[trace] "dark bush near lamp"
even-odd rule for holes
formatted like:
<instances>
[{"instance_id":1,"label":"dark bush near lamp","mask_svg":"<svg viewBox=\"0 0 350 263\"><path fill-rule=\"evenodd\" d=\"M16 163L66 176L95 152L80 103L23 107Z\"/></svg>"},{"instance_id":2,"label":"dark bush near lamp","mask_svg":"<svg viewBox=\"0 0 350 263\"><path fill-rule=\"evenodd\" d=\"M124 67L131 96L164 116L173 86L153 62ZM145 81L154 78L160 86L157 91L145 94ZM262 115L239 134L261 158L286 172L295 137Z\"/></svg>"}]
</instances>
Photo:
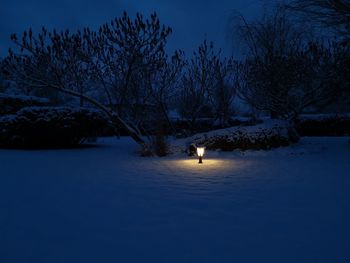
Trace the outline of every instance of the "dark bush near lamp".
<instances>
[{"instance_id":1,"label":"dark bush near lamp","mask_svg":"<svg viewBox=\"0 0 350 263\"><path fill-rule=\"evenodd\" d=\"M84 108L54 107L30 107L19 110L17 114L0 117L0 147L5 148L28 148L32 149L41 148L56 148L75 147L82 143L87 139L101 134L103 130L108 124L108 120L103 113L98 111Z\"/></svg>"}]
</instances>

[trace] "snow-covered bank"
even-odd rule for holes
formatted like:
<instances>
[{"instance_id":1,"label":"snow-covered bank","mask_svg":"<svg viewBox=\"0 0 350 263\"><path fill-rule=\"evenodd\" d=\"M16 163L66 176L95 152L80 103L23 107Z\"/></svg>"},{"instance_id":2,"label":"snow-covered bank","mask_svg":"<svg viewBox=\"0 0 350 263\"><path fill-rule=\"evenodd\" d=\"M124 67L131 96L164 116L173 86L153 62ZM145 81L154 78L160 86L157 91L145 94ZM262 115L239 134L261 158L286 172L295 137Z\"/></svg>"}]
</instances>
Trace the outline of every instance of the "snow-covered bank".
<instances>
[{"instance_id":1,"label":"snow-covered bank","mask_svg":"<svg viewBox=\"0 0 350 263\"><path fill-rule=\"evenodd\" d=\"M298 141L299 137L294 127L286 121L269 119L261 123L255 125L243 126L235 126L197 134L187 138L175 140L172 145L175 151L181 149L186 150L190 144L205 146L207 149L214 150L218 150L231 151L239 149L242 150L247 150L254 149L256 150L276 148L283 146L287 146Z\"/></svg>"},{"instance_id":2,"label":"snow-covered bank","mask_svg":"<svg viewBox=\"0 0 350 263\"><path fill-rule=\"evenodd\" d=\"M350 230L350 149L346 138L304 138L295 146L268 151L229 152L208 152L202 165L197 164L197 160L180 154L164 158L142 158L134 154L138 146L128 139L119 140L114 139L103 139L101 147L71 150L29 151L0 150L0 262L203 262L350 262Z\"/></svg>"}]
</instances>

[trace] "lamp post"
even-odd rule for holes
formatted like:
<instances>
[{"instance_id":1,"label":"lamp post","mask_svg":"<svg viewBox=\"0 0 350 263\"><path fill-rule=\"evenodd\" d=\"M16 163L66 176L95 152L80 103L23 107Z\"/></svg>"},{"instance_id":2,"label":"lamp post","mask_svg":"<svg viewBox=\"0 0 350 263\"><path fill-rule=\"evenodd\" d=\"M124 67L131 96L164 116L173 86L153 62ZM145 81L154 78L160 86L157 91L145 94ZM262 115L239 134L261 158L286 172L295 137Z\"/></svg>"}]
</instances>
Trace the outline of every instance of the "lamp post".
<instances>
[{"instance_id":1,"label":"lamp post","mask_svg":"<svg viewBox=\"0 0 350 263\"><path fill-rule=\"evenodd\" d=\"M197 150L197 154L199 158L199 162L198 162L199 164L203 163L202 159L204 155L205 149L205 147L197 147L196 150Z\"/></svg>"}]
</instances>

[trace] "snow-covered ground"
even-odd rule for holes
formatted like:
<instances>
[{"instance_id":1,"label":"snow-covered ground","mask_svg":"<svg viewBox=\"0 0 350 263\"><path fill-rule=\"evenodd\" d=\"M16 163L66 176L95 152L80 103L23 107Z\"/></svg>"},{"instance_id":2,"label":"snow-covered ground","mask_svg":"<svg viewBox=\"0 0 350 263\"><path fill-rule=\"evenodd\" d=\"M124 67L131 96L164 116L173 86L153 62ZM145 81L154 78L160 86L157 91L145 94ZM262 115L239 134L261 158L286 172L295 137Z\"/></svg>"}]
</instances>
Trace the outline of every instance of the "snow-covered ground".
<instances>
[{"instance_id":1,"label":"snow-covered ground","mask_svg":"<svg viewBox=\"0 0 350 263\"><path fill-rule=\"evenodd\" d=\"M164 158L142 158L135 154L137 146L128 139L118 140L106 137L100 147L71 150L29 151L0 150L0 263L51 262L102 262L251 262L288 263L333 262L350 262L350 147L347 143L347 138L304 138L295 146L268 151L223 153L219 152L208 153L202 165L197 164L197 160L180 154Z\"/></svg>"}]
</instances>

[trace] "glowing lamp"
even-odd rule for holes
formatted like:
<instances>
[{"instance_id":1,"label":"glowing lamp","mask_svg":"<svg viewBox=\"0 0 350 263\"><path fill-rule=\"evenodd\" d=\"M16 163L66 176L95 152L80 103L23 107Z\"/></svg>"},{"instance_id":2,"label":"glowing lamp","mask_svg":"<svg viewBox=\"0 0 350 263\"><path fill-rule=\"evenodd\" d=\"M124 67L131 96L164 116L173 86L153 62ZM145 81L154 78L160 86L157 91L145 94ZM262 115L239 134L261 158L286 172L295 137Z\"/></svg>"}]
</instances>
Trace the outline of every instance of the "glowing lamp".
<instances>
[{"instance_id":1,"label":"glowing lamp","mask_svg":"<svg viewBox=\"0 0 350 263\"><path fill-rule=\"evenodd\" d=\"M197 156L199 157L199 163L203 163L202 160L203 157L205 152L205 147L198 147L196 148L197 152Z\"/></svg>"}]
</instances>

